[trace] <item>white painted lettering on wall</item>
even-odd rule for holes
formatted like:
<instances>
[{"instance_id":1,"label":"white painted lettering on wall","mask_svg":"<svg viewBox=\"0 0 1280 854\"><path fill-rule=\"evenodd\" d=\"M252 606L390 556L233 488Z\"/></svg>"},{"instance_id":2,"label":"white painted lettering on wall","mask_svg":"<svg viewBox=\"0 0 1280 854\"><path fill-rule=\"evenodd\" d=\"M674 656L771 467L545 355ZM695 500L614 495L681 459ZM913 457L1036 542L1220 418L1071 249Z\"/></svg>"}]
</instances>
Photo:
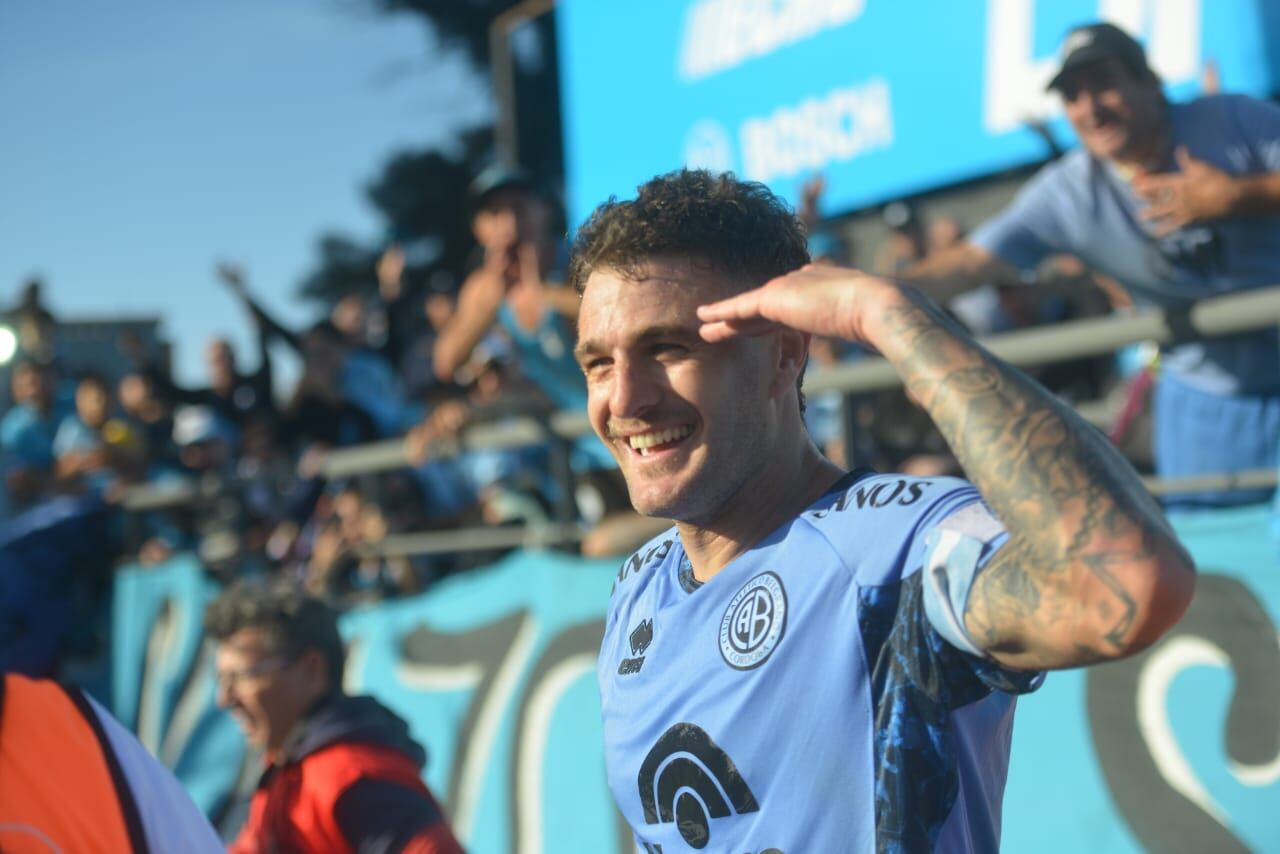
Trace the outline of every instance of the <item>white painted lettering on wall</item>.
<instances>
[{"instance_id":1,"label":"white painted lettering on wall","mask_svg":"<svg viewBox=\"0 0 1280 854\"><path fill-rule=\"evenodd\" d=\"M677 69L680 77L687 81L697 80L738 66L750 60L848 23L862 14L866 0L696 0L686 12Z\"/></svg>"}]
</instances>

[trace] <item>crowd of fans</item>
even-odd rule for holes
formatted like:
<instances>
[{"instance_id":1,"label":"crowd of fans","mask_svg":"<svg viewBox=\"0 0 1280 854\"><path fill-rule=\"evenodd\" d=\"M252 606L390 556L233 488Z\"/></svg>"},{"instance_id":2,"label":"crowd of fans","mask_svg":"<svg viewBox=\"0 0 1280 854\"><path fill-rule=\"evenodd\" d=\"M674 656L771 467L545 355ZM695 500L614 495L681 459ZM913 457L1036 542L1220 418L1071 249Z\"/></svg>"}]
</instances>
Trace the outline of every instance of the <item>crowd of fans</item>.
<instances>
[{"instance_id":1,"label":"crowd of fans","mask_svg":"<svg viewBox=\"0 0 1280 854\"><path fill-rule=\"evenodd\" d=\"M585 555L620 553L658 530L632 512L612 460L593 436L560 441L550 431L548 415L585 408L585 385L572 354L577 298L561 285L566 254L550 202L533 178L518 170L495 168L478 175L472 188L473 268L457 291L414 292L405 286L405 254L399 245L388 245L369 274L377 283L371 295L346 295L306 329L289 329L262 307L243 269L225 262L214 271L256 332L256 353L236 353L227 339L215 338L204 347L206 383L185 388L139 337L124 332L117 342L123 371L114 376L68 369L59 357L59 326L34 284L9 317L21 345L9 371L11 404L0 416L0 542L60 519L104 518L98 588L114 563L160 564L175 554L192 552L220 582L251 575L292 579L310 592L346 604L419 591L446 574L494 561L513 546L386 556L378 547L392 535L488 526L580 525ZM402 440L401 464L338 478L329 474L334 452L383 440ZM543 431L544 441L520 447L459 449L457 438L475 425L501 425L517 417ZM280 387L277 359L295 359L301 370L292 389ZM15 614L32 611L31 595L11 599Z\"/></svg>"},{"instance_id":2,"label":"crowd of fans","mask_svg":"<svg viewBox=\"0 0 1280 854\"><path fill-rule=\"evenodd\" d=\"M10 315L22 345L10 371L12 403L0 420L4 515L14 524L76 499L78 512L106 514L104 554L149 566L190 551L222 582L245 576L289 577L314 594L349 603L420 591L441 576L500 558L504 548L383 554L389 535L478 527L577 522L585 535L576 546L586 555L622 554L650 537L662 525L633 514L612 459L593 436L559 440L549 428L551 412L585 410L585 386L572 354L578 299L562 283L566 254L553 205L526 172L495 167L475 178L470 222L477 243L470 272L457 291L414 292L405 287L405 253L391 244L370 271L372 295L343 295L323 318L304 329L289 329L261 306L241 268L224 262L214 272L256 331L256 354L236 354L227 339L215 338L205 346L206 385L194 389L174 383L167 366L127 333L118 342L128 368L120 378L60 370L57 323L33 287ZM813 396L806 415L813 438L835 462L924 475L960 474L958 464L931 423L899 388L849 397L832 392ZM1128 304L1123 289L1065 254L1041 263L1034 278L991 282L944 303L953 316L979 336L1103 314ZM819 176L806 185L796 209L810 231L815 261L852 264L880 274L900 274L963 241L963 224L946 216L927 221L907 202L890 203L883 211L889 237L867 258L818 215L824 183ZM1130 354L1054 364L1037 370L1040 381L1071 402L1120 396L1115 436L1141 467L1151 455L1139 429L1149 382ZM335 450L403 438L403 465L351 476L330 477L328 464ZM540 425L546 440L522 447L461 449L456 439L474 425L502 423L514 417ZM843 342L818 340L812 345L811 370L868 356ZM292 390L279 387L274 361L282 356L298 360L301 372Z\"/></svg>"}]
</instances>

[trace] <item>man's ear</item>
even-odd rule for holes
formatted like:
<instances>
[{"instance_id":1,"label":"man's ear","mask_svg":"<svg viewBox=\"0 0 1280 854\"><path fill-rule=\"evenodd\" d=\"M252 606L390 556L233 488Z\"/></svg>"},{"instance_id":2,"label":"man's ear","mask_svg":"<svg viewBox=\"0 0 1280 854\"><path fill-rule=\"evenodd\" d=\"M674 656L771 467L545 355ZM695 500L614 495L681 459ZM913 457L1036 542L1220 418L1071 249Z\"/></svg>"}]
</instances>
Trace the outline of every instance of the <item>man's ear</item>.
<instances>
[{"instance_id":1,"label":"man's ear","mask_svg":"<svg viewBox=\"0 0 1280 854\"><path fill-rule=\"evenodd\" d=\"M330 685L329 667L324 653L317 649L308 649L299 656L299 662L306 676L308 683L318 687L322 685L329 691L334 691L342 686Z\"/></svg>"},{"instance_id":2,"label":"man's ear","mask_svg":"<svg viewBox=\"0 0 1280 854\"><path fill-rule=\"evenodd\" d=\"M805 369L809 354L810 334L792 329L784 329L776 332L777 338L777 358L775 375L770 391L775 397L795 388Z\"/></svg>"}]
</instances>

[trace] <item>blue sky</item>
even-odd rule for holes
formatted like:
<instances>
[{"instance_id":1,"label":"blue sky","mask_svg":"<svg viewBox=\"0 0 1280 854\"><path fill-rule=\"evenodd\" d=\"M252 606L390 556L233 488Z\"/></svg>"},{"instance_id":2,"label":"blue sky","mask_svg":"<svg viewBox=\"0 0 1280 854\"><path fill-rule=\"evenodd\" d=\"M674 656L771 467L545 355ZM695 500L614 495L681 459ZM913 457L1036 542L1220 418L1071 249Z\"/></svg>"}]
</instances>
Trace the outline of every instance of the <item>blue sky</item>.
<instances>
[{"instance_id":1,"label":"blue sky","mask_svg":"<svg viewBox=\"0 0 1280 854\"><path fill-rule=\"evenodd\" d=\"M159 314L175 350L175 373L185 383L201 380L201 345L211 334L227 334L241 349L252 340L245 319L211 274L216 258L239 259L265 303L293 324L312 319L317 309L294 298L297 283L315 259L314 240L331 229L369 240L380 237L381 225L362 192L392 150L436 144L490 112L486 81L474 75L459 52L440 51L419 17L375 15L363 0L153 0L0 0L0 304L10 304L25 277L39 272L56 315L74 318Z\"/></svg>"}]
</instances>

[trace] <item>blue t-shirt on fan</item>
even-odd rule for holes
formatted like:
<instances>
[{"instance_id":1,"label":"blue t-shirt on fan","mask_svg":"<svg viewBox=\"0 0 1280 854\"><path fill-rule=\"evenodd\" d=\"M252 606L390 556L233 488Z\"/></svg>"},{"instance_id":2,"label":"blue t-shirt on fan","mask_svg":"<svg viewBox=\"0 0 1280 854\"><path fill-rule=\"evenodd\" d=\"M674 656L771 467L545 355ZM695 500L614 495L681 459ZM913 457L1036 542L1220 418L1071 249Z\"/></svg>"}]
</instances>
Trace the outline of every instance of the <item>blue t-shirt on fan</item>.
<instances>
[{"instance_id":1,"label":"blue t-shirt on fan","mask_svg":"<svg viewBox=\"0 0 1280 854\"><path fill-rule=\"evenodd\" d=\"M639 850L664 854L700 850L732 852L996 851L1016 694L1037 688L1041 675L1004 669L982 654L963 631L962 612L972 578L1008 536L972 486L961 480L853 472L820 499L703 584L697 583L675 530L660 536L622 565L612 596L598 666L608 778L616 801L634 831Z\"/></svg>"},{"instance_id":2,"label":"blue t-shirt on fan","mask_svg":"<svg viewBox=\"0 0 1280 854\"><path fill-rule=\"evenodd\" d=\"M1093 269L1117 279L1141 302L1174 309L1203 298L1280 283L1280 216L1242 216L1192 224L1159 238L1152 225L1140 217L1145 204L1118 170L1080 148L1040 170L1006 209L974 231L970 241L1018 268L1029 271L1050 253L1072 253ZM1185 146L1191 156L1233 176L1256 175L1280 171L1280 107L1248 96L1220 95L1168 106L1172 141L1166 171L1179 171L1172 149ZM1164 369L1185 384L1205 392L1224 395L1280 395L1280 333L1275 328L1172 347L1162 360Z\"/></svg>"}]
</instances>

